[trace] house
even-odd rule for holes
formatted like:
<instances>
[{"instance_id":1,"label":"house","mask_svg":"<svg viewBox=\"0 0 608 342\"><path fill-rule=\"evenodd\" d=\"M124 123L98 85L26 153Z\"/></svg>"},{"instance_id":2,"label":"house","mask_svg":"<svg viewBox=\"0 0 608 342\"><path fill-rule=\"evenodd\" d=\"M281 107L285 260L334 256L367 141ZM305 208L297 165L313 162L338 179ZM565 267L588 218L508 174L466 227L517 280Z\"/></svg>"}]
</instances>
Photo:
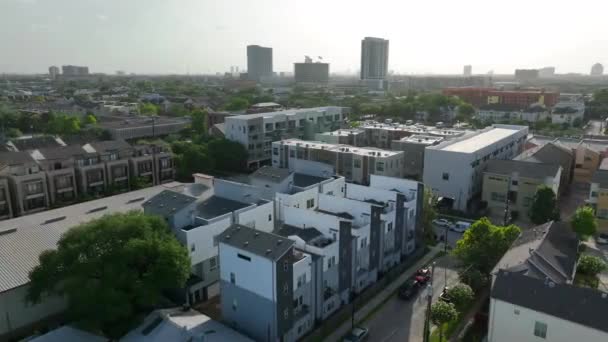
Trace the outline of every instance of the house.
<instances>
[{"instance_id":1,"label":"house","mask_svg":"<svg viewBox=\"0 0 608 342\"><path fill-rule=\"evenodd\" d=\"M496 213L500 213L504 212L508 201L508 205L511 213L517 212L521 218L527 218L534 197L539 186L544 185L552 189L555 194L560 193L559 189L562 169L560 165L528 162L515 160L490 160L487 164L483 175L482 200L486 202L490 210Z\"/></svg>"},{"instance_id":2,"label":"house","mask_svg":"<svg viewBox=\"0 0 608 342\"><path fill-rule=\"evenodd\" d=\"M593 175L589 183L590 183L589 196L586 202L589 205L594 209L598 224L598 229L603 232L608 231L608 159L604 159L600 167Z\"/></svg>"},{"instance_id":3,"label":"house","mask_svg":"<svg viewBox=\"0 0 608 342\"><path fill-rule=\"evenodd\" d=\"M50 201L47 190L47 178L46 174L40 167L34 158L27 152L19 151L21 152L0 152L0 161L3 167L0 172L7 180L9 186L11 198L14 204L12 208L13 215L22 215L29 214L45 210L50 206Z\"/></svg>"},{"instance_id":4,"label":"house","mask_svg":"<svg viewBox=\"0 0 608 342\"><path fill-rule=\"evenodd\" d=\"M492 273L492 284L488 328L488 342L535 341L545 340L558 342L579 341L599 342L608 340L608 328L603 313L608 310L608 294L595 289L580 287L572 285L576 272L579 241L566 222L549 222L529 230L524 231L499 262Z\"/></svg>"},{"instance_id":5,"label":"house","mask_svg":"<svg viewBox=\"0 0 608 342\"><path fill-rule=\"evenodd\" d=\"M547 164L560 165L562 169L560 183L560 191L557 195L567 192L573 178L574 168L575 164L574 154L570 149L556 142L551 142L525 151L513 159L518 160L537 163L543 163Z\"/></svg>"}]
</instances>

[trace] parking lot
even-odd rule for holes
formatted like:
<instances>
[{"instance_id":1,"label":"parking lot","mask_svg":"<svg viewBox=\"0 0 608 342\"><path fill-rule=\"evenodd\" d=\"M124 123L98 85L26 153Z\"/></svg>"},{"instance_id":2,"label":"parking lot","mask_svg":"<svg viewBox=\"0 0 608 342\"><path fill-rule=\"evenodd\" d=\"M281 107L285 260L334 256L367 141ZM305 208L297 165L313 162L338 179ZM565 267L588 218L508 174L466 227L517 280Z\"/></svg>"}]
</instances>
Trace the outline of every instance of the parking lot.
<instances>
[{"instance_id":1,"label":"parking lot","mask_svg":"<svg viewBox=\"0 0 608 342\"><path fill-rule=\"evenodd\" d=\"M387 342L392 341L422 341L425 317L426 305L426 286L419 290L417 294L408 300L401 299L395 294L374 313L363 325L369 328L371 341ZM453 286L458 280L457 269L457 262L451 255L446 255L436 260L436 265L434 273L433 290L433 301L436 301L445 285Z\"/></svg>"}]
</instances>

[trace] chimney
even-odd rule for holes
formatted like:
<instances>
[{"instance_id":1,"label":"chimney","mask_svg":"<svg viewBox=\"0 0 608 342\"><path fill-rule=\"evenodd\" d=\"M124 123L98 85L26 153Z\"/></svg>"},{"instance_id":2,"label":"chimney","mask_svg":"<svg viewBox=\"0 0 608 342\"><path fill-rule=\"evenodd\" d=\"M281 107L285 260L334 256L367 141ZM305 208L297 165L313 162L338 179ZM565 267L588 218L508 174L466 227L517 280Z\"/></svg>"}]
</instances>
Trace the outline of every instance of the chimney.
<instances>
[{"instance_id":1,"label":"chimney","mask_svg":"<svg viewBox=\"0 0 608 342\"><path fill-rule=\"evenodd\" d=\"M193 173L194 183L197 184L202 184L210 188L213 187L214 177L212 176L200 173L195 173L194 175Z\"/></svg>"}]
</instances>

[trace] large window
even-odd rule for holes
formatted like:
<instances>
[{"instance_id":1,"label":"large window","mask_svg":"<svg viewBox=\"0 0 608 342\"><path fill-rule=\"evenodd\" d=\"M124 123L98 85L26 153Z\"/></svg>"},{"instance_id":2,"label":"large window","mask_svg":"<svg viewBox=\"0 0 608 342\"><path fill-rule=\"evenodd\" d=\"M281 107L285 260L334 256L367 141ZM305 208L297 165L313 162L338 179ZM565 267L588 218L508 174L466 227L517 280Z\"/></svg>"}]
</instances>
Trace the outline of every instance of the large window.
<instances>
[{"instance_id":1,"label":"large window","mask_svg":"<svg viewBox=\"0 0 608 342\"><path fill-rule=\"evenodd\" d=\"M542 322L536 321L535 324L534 331L534 335L541 338L545 339L547 334L547 324Z\"/></svg>"},{"instance_id":2,"label":"large window","mask_svg":"<svg viewBox=\"0 0 608 342\"><path fill-rule=\"evenodd\" d=\"M354 159L354 168L361 168L361 160L357 159Z\"/></svg>"},{"instance_id":3,"label":"large window","mask_svg":"<svg viewBox=\"0 0 608 342\"><path fill-rule=\"evenodd\" d=\"M505 194L493 192L491 194L491 199L492 201L501 202L505 202Z\"/></svg>"},{"instance_id":4,"label":"large window","mask_svg":"<svg viewBox=\"0 0 608 342\"><path fill-rule=\"evenodd\" d=\"M377 162L376 165L376 170L380 172L383 172L385 167L384 162Z\"/></svg>"},{"instance_id":5,"label":"large window","mask_svg":"<svg viewBox=\"0 0 608 342\"><path fill-rule=\"evenodd\" d=\"M449 173L445 173L445 171L442 175L442 179L447 181L448 179L449 181Z\"/></svg>"}]
</instances>

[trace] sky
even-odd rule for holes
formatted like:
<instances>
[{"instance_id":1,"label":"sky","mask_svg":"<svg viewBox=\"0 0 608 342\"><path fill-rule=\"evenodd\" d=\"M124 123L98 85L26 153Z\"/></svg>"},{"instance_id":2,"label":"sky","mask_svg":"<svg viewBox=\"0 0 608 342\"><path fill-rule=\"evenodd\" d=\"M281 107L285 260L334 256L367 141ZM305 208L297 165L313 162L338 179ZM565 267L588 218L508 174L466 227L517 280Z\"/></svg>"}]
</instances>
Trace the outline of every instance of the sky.
<instances>
[{"instance_id":1,"label":"sky","mask_svg":"<svg viewBox=\"0 0 608 342\"><path fill-rule=\"evenodd\" d=\"M91 72L113 73L118 70L143 74L189 73L194 74L224 72L237 65L243 71L246 67L246 46L252 44L273 47L274 71L292 71L294 62L303 61L304 56L322 56L324 61L329 62L331 72L356 72L359 68L361 38L368 36L390 39L389 70L403 74L460 74L464 64L472 64L474 73L513 73L514 69L555 66L558 73L577 72L588 73L592 64L598 62L608 65L608 1L596 0L391 0L59 0L0 0L0 73L45 73L51 65L73 64L90 66Z\"/></svg>"}]
</instances>

